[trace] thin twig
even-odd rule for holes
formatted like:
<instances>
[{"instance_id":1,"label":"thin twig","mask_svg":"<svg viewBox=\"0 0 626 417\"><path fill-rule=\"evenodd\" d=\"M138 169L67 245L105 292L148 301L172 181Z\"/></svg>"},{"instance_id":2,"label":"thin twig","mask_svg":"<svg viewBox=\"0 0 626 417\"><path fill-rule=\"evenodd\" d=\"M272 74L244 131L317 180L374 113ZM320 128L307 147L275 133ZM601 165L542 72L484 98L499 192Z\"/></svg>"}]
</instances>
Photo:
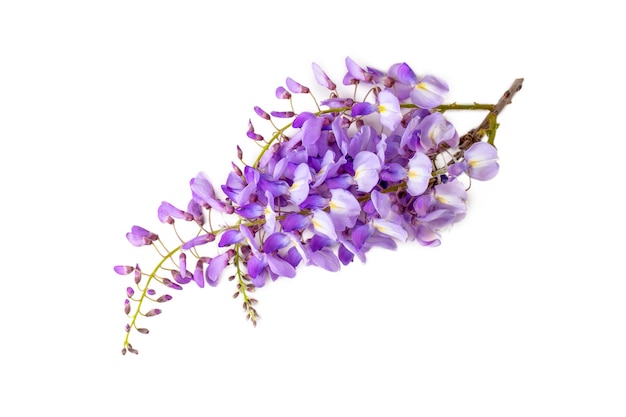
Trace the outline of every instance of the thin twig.
<instances>
[{"instance_id":1,"label":"thin twig","mask_svg":"<svg viewBox=\"0 0 626 417\"><path fill-rule=\"evenodd\" d=\"M509 89L504 94L478 127L471 130L461 137L459 148L462 150L467 150L473 143L480 142L486 131L490 126L490 119L498 116L504 108L507 105L511 103L514 96L522 87L524 78L520 78L515 80Z\"/></svg>"}]
</instances>

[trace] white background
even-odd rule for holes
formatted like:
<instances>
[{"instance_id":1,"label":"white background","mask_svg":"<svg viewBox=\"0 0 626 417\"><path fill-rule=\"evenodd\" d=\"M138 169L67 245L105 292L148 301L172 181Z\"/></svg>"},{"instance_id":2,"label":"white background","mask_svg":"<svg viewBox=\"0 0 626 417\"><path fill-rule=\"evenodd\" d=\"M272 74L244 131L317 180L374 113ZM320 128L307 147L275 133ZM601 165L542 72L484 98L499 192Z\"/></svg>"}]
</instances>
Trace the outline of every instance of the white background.
<instances>
[{"instance_id":1,"label":"white background","mask_svg":"<svg viewBox=\"0 0 626 417\"><path fill-rule=\"evenodd\" d=\"M72 1L0 3L0 161L2 261L0 373L0 414L6 416L58 415L303 416L626 416L626 287L624 269L624 87L623 40L626 35L620 13L608 1L529 4L501 2L254 2ZM204 169L218 185L225 179L237 144L243 144L253 105L282 110L272 93L289 76L314 87L310 63L316 61L340 84L348 54L359 63L381 68L405 60L417 73L439 75L450 84L449 102L495 102L516 77L525 77L524 88L499 119L500 174L493 181L472 184L468 218L444 234L442 246L434 249L406 243L396 251L372 251L365 265L353 264L336 273L302 267L294 280L281 279L256 293L262 318L255 330L244 319L239 302L231 300L232 282L202 290L189 286L164 307L163 315L142 322L152 333L132 337L141 354L122 356L124 291L130 280L113 273L113 264L132 264L152 253L132 247L123 236L135 224L161 231L155 212L162 199L184 207L189 197L188 180ZM483 118L480 113L460 122L467 127Z\"/></svg>"}]
</instances>

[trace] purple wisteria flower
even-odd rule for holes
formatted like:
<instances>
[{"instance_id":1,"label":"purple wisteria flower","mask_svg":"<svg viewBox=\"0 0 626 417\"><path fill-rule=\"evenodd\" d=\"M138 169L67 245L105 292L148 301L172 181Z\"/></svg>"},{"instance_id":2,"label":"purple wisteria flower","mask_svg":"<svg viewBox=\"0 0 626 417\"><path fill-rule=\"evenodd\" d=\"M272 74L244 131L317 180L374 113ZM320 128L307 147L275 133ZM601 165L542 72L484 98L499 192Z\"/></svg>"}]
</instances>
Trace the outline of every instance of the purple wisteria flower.
<instances>
[{"instance_id":1,"label":"purple wisteria flower","mask_svg":"<svg viewBox=\"0 0 626 417\"><path fill-rule=\"evenodd\" d=\"M308 87L289 77L274 92L281 105L277 111L254 106L255 121L249 120L246 136L260 146L259 154L246 161L241 147L237 146L237 161L218 188L202 171L190 179L190 199L179 206L163 200L157 211L158 220L172 228L175 243L165 243L158 235L139 226L133 226L126 236L132 246L152 246L160 257L156 267L144 270L138 266L117 265L113 269L118 275L133 275L134 285L126 288L124 311L129 318L122 352L138 353L129 342L131 330L147 335L148 329L138 326L138 320L162 314L161 308L147 308L148 303L163 303L172 299L170 294L158 294L157 289L180 290L192 282L199 288L212 287L226 281L234 284L233 298L240 298L247 319L255 325L259 318L253 293L269 281L295 277L299 267L314 266L334 272L356 260L365 262L367 253L375 248L395 249L400 242L414 241L422 246L440 246L442 231L466 217L469 179L489 180L498 173L497 150L490 144L483 142L476 132L489 135L491 144L495 134L495 118L522 84L514 84L501 101L492 108L488 119L470 134L460 138L446 111L458 109L485 109L485 105L443 105L449 86L437 76L416 74L406 62L394 63L385 71L361 65L348 56L342 84L351 87L343 93L319 65L312 63L314 80L330 94L319 103ZM295 108L292 95L310 96L313 106L303 110ZM261 134L263 123L268 128Z\"/></svg>"}]
</instances>

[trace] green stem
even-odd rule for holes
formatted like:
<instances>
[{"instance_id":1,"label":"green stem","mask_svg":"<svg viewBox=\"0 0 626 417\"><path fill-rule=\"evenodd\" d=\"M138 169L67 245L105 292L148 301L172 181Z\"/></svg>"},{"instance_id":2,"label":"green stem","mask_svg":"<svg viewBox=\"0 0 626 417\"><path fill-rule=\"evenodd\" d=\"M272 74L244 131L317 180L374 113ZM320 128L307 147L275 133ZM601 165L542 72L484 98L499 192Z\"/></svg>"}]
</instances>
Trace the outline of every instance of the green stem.
<instances>
[{"instance_id":1,"label":"green stem","mask_svg":"<svg viewBox=\"0 0 626 417\"><path fill-rule=\"evenodd\" d=\"M256 311L252 306L252 302L250 298L247 293L247 285L243 278L243 272L240 266L241 257L240 252L240 244L235 244L234 251L235 249L234 263L236 267L236 273L239 285L239 291L243 298L246 309L250 317L251 322L256 326L256 322L257 318Z\"/></svg>"},{"instance_id":2,"label":"green stem","mask_svg":"<svg viewBox=\"0 0 626 417\"><path fill-rule=\"evenodd\" d=\"M149 276L139 299L138 302L135 313L130 324L130 329L136 327L136 322L137 318L140 314L141 307L143 302L147 298L147 293L151 280L156 277L156 274L160 268L161 269L166 260L171 259L172 256L182 248L182 244L166 254L153 270ZM130 334L130 331L128 331L124 343L124 347L128 346L128 342Z\"/></svg>"}]
</instances>

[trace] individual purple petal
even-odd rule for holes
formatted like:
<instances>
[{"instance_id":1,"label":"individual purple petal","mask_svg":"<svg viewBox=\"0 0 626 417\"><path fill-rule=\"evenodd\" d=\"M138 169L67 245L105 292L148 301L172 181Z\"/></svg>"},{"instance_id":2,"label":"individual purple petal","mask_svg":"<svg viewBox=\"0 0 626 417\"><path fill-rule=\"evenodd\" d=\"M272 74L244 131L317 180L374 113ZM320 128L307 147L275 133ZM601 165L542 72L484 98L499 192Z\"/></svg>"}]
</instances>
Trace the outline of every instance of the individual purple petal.
<instances>
[{"instance_id":1,"label":"individual purple petal","mask_svg":"<svg viewBox=\"0 0 626 417\"><path fill-rule=\"evenodd\" d=\"M325 183L328 189L332 189L339 188L343 189L347 189L355 184L354 178L350 174L345 173L331 178L326 178Z\"/></svg>"},{"instance_id":2,"label":"individual purple petal","mask_svg":"<svg viewBox=\"0 0 626 417\"><path fill-rule=\"evenodd\" d=\"M253 277L251 275L251 281L253 285L257 288L262 288L265 284L268 278L270 278L270 273L269 269L266 267L260 271L258 275Z\"/></svg>"},{"instance_id":3,"label":"individual purple petal","mask_svg":"<svg viewBox=\"0 0 626 417\"><path fill-rule=\"evenodd\" d=\"M321 68L318 64L312 63L313 72L317 82L322 86L330 90L336 90L336 84L330 80L328 76Z\"/></svg>"},{"instance_id":4,"label":"individual purple petal","mask_svg":"<svg viewBox=\"0 0 626 417\"><path fill-rule=\"evenodd\" d=\"M266 197L269 194L272 198L276 197L280 197L288 194L289 190L289 185L283 180L274 180L268 175L263 174L258 182L258 187L263 193Z\"/></svg>"},{"instance_id":5,"label":"individual purple petal","mask_svg":"<svg viewBox=\"0 0 626 417\"><path fill-rule=\"evenodd\" d=\"M235 209L235 212L240 216L249 219L254 219L258 218L263 215L265 208L259 204L255 203L251 203Z\"/></svg>"},{"instance_id":6,"label":"individual purple petal","mask_svg":"<svg viewBox=\"0 0 626 417\"><path fill-rule=\"evenodd\" d=\"M196 246L202 245L211 242L215 240L215 235L211 233L207 233L198 236L190 240L183 244L182 249L184 250L188 250Z\"/></svg>"},{"instance_id":7,"label":"individual purple petal","mask_svg":"<svg viewBox=\"0 0 626 417\"><path fill-rule=\"evenodd\" d=\"M397 245L396 240L393 239L384 235L375 233L365 244L363 248L364 251L368 250L374 247L377 247L390 250L393 250L397 249Z\"/></svg>"},{"instance_id":8,"label":"individual purple petal","mask_svg":"<svg viewBox=\"0 0 626 417\"><path fill-rule=\"evenodd\" d=\"M419 243L424 246L428 246L435 247L439 246L440 244L439 234L438 234L429 228L425 226L418 226L416 234L416 238Z\"/></svg>"},{"instance_id":9,"label":"individual purple petal","mask_svg":"<svg viewBox=\"0 0 626 417\"><path fill-rule=\"evenodd\" d=\"M339 260L330 248L325 248L318 251L308 253L310 263L317 266L321 267L327 270L332 272L336 272L340 270L341 266Z\"/></svg>"},{"instance_id":10,"label":"individual purple petal","mask_svg":"<svg viewBox=\"0 0 626 417\"><path fill-rule=\"evenodd\" d=\"M298 266L301 261L302 261L303 257L300 253L298 249L294 246L295 247L291 247L287 252L287 256L283 259L291 264L294 268Z\"/></svg>"},{"instance_id":11,"label":"individual purple petal","mask_svg":"<svg viewBox=\"0 0 626 417\"><path fill-rule=\"evenodd\" d=\"M382 180L390 182L399 182L404 180L407 176L407 169L398 163L390 163L385 165L384 165L380 173L380 176Z\"/></svg>"},{"instance_id":12,"label":"individual purple petal","mask_svg":"<svg viewBox=\"0 0 626 417\"><path fill-rule=\"evenodd\" d=\"M293 93L303 93L305 94L310 92L309 88L302 85L291 78L287 76L286 82L287 88Z\"/></svg>"},{"instance_id":13,"label":"individual purple petal","mask_svg":"<svg viewBox=\"0 0 626 417\"><path fill-rule=\"evenodd\" d=\"M291 243L291 239L284 233L277 232L272 234L266 238L263 244L263 251L266 253L270 253L281 249L287 247Z\"/></svg>"},{"instance_id":14,"label":"individual purple petal","mask_svg":"<svg viewBox=\"0 0 626 417\"><path fill-rule=\"evenodd\" d=\"M313 214L312 223L315 233L320 234L336 241L337 237L332 219L329 214L323 211L318 209L313 211L312 214Z\"/></svg>"},{"instance_id":15,"label":"individual purple petal","mask_svg":"<svg viewBox=\"0 0 626 417\"><path fill-rule=\"evenodd\" d=\"M255 238L255 234L253 232L250 228L243 224L241 224L239 228L239 229L241 233L245 238L247 242L250 246L252 250L252 252L256 255L259 251L259 247Z\"/></svg>"},{"instance_id":16,"label":"individual purple petal","mask_svg":"<svg viewBox=\"0 0 626 417\"><path fill-rule=\"evenodd\" d=\"M300 208L313 210L316 209L322 209L328 206L328 199L320 195L316 194L309 194L305 200L299 205Z\"/></svg>"},{"instance_id":17,"label":"individual purple petal","mask_svg":"<svg viewBox=\"0 0 626 417\"><path fill-rule=\"evenodd\" d=\"M354 172L355 170L354 179L357 185L357 191L370 192L378 182L381 165L380 161L377 155L369 151L361 151L355 157L353 162Z\"/></svg>"},{"instance_id":18,"label":"individual purple petal","mask_svg":"<svg viewBox=\"0 0 626 417\"><path fill-rule=\"evenodd\" d=\"M294 119L292 123L292 127L295 128L301 128L306 120L312 119L317 117L314 113L308 112L300 112Z\"/></svg>"},{"instance_id":19,"label":"individual purple petal","mask_svg":"<svg viewBox=\"0 0 626 417\"><path fill-rule=\"evenodd\" d=\"M453 164L448 167L448 174L454 177L458 177L469 169L469 164L465 161L464 160Z\"/></svg>"},{"instance_id":20,"label":"individual purple petal","mask_svg":"<svg viewBox=\"0 0 626 417\"><path fill-rule=\"evenodd\" d=\"M327 237L319 234L314 234L307 242L308 247L312 252L318 251L326 247L330 247L335 244L336 240Z\"/></svg>"},{"instance_id":21,"label":"individual purple petal","mask_svg":"<svg viewBox=\"0 0 626 417\"><path fill-rule=\"evenodd\" d=\"M255 278L262 274L267 266L267 262L265 254L261 254L263 255L259 257L255 256L251 256L248 261L247 266L247 271L249 275L253 278ZM264 279L263 282L264 284Z\"/></svg>"},{"instance_id":22,"label":"individual purple petal","mask_svg":"<svg viewBox=\"0 0 626 417\"><path fill-rule=\"evenodd\" d=\"M319 139L321 135L322 127L324 122L323 118L316 117L307 120L303 122L302 129L302 144L305 146L309 146L315 144Z\"/></svg>"},{"instance_id":23,"label":"individual purple petal","mask_svg":"<svg viewBox=\"0 0 626 417\"><path fill-rule=\"evenodd\" d=\"M346 248L343 244L340 244L340 245L338 249L338 257L340 261L343 265L347 265L353 261L354 257L354 253L353 253L347 249Z\"/></svg>"},{"instance_id":24,"label":"individual purple petal","mask_svg":"<svg viewBox=\"0 0 626 417\"><path fill-rule=\"evenodd\" d=\"M264 214L265 222L263 226L264 230L268 233L274 233L276 226L276 218L277 216L273 206L274 206L274 201L275 199L268 191L266 192L267 204L265 207Z\"/></svg>"},{"instance_id":25,"label":"individual purple petal","mask_svg":"<svg viewBox=\"0 0 626 417\"><path fill-rule=\"evenodd\" d=\"M435 192L434 196L438 206L447 208L460 215L464 215L466 211L467 192L466 192L465 187L460 181L453 181L446 183L437 185L433 188Z\"/></svg>"},{"instance_id":26,"label":"individual purple petal","mask_svg":"<svg viewBox=\"0 0 626 417\"><path fill-rule=\"evenodd\" d=\"M458 146L459 142L459 138L455 128L441 113L435 112L425 117L420 121L419 126L421 133L420 142L423 148L428 149L435 145L439 145L443 143L452 148Z\"/></svg>"},{"instance_id":27,"label":"individual purple petal","mask_svg":"<svg viewBox=\"0 0 626 417\"><path fill-rule=\"evenodd\" d=\"M379 219L373 219L372 223L375 229L380 233L400 241L405 241L408 237L408 233L403 229L401 225L387 220Z\"/></svg>"},{"instance_id":28,"label":"individual purple petal","mask_svg":"<svg viewBox=\"0 0 626 417\"><path fill-rule=\"evenodd\" d=\"M355 196L350 192L343 189L331 189L331 199L329 202L330 214L336 229L341 230L347 227L350 228L354 226L357 218L361 212L361 207Z\"/></svg>"},{"instance_id":29,"label":"individual purple petal","mask_svg":"<svg viewBox=\"0 0 626 417\"><path fill-rule=\"evenodd\" d=\"M309 226L311 222L310 217L297 213L289 213L282 221L282 226L284 231L287 232L295 230L301 230Z\"/></svg>"},{"instance_id":30,"label":"individual purple petal","mask_svg":"<svg viewBox=\"0 0 626 417\"><path fill-rule=\"evenodd\" d=\"M339 238L340 246L340 250L342 248L352 254L357 256L362 263L366 262L365 254L363 250L357 249L353 241L342 236ZM341 261L341 253L342 252L338 251L338 256Z\"/></svg>"},{"instance_id":31,"label":"individual purple petal","mask_svg":"<svg viewBox=\"0 0 626 417\"><path fill-rule=\"evenodd\" d=\"M419 217L419 221L423 224L427 224L435 229L441 229L448 226L457 221L457 215L452 211L448 209L442 208L444 209L436 209L430 212L425 215Z\"/></svg>"},{"instance_id":32,"label":"individual purple petal","mask_svg":"<svg viewBox=\"0 0 626 417\"><path fill-rule=\"evenodd\" d=\"M376 190L372 190L370 197L370 199L373 204L376 211L379 214L381 218L387 218L391 212L392 207L391 200L391 196L387 193L382 193Z\"/></svg>"},{"instance_id":33,"label":"individual purple petal","mask_svg":"<svg viewBox=\"0 0 626 417\"><path fill-rule=\"evenodd\" d=\"M449 91L449 88L446 82L434 76L427 75L417 81L413 91L412 91L410 96L412 103L421 108L431 109L440 105L444 102L446 96Z\"/></svg>"},{"instance_id":34,"label":"individual purple petal","mask_svg":"<svg viewBox=\"0 0 626 417\"><path fill-rule=\"evenodd\" d=\"M244 237L239 230L235 229L230 229L223 232L221 236L220 240L217 247L224 247L239 243L243 241Z\"/></svg>"},{"instance_id":35,"label":"individual purple petal","mask_svg":"<svg viewBox=\"0 0 626 417\"><path fill-rule=\"evenodd\" d=\"M283 276L289 278L293 278L296 274L295 268L288 262L276 256L271 255L267 255L267 262L269 267L271 271L280 276Z\"/></svg>"},{"instance_id":36,"label":"individual purple petal","mask_svg":"<svg viewBox=\"0 0 626 417\"><path fill-rule=\"evenodd\" d=\"M294 179L293 183L290 188L290 196L289 198L292 203L299 205L304 201L309 194L309 183L311 180L311 174L309 165L306 163L300 163L297 167L294 173Z\"/></svg>"},{"instance_id":37,"label":"individual purple petal","mask_svg":"<svg viewBox=\"0 0 626 417\"><path fill-rule=\"evenodd\" d=\"M498 173L499 168L497 151L495 147L488 143L484 142L478 142L473 144L470 148L465 151L464 158L468 166L467 173L472 178L483 181L491 179Z\"/></svg>"},{"instance_id":38,"label":"individual purple petal","mask_svg":"<svg viewBox=\"0 0 626 417\"><path fill-rule=\"evenodd\" d=\"M427 189L432 173L432 163L429 157L418 151L408 163L408 169L407 190L411 195L416 196L421 195Z\"/></svg>"},{"instance_id":39,"label":"individual purple petal","mask_svg":"<svg viewBox=\"0 0 626 417\"><path fill-rule=\"evenodd\" d=\"M206 277L208 285L214 286L222 272L228 264L230 260L230 250L213 258L210 262L208 267L206 271Z\"/></svg>"},{"instance_id":40,"label":"individual purple petal","mask_svg":"<svg viewBox=\"0 0 626 417\"><path fill-rule=\"evenodd\" d=\"M379 107L375 103L361 102L360 103L356 103L352 106L351 111L351 115L352 117L368 115L377 111Z\"/></svg>"},{"instance_id":41,"label":"individual purple petal","mask_svg":"<svg viewBox=\"0 0 626 417\"><path fill-rule=\"evenodd\" d=\"M403 83L408 84L412 86L416 85L418 81L416 75L409 65L405 63L401 63L401 64L390 67L390 74L399 81Z\"/></svg>"},{"instance_id":42,"label":"individual purple petal","mask_svg":"<svg viewBox=\"0 0 626 417\"><path fill-rule=\"evenodd\" d=\"M357 132L350 141L348 145L348 153L353 156L356 156L359 152L364 151L373 151L375 148L375 144L379 139L378 134L375 129L371 126L364 124Z\"/></svg>"},{"instance_id":43,"label":"individual purple petal","mask_svg":"<svg viewBox=\"0 0 626 417\"><path fill-rule=\"evenodd\" d=\"M378 107L378 111L380 114L380 123L391 131L394 131L399 125L402 119L400 104L397 97L389 90L381 91L378 96L379 103Z\"/></svg>"}]
</instances>

